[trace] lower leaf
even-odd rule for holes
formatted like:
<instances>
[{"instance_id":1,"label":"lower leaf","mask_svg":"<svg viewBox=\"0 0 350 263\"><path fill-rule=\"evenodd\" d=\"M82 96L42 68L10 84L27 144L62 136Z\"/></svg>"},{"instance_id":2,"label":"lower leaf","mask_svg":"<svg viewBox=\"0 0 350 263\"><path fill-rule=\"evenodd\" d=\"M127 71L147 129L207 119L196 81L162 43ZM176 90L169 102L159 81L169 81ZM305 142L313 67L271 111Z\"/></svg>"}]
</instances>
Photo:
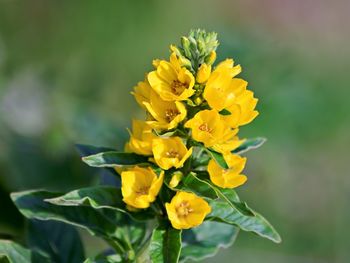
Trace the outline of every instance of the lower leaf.
<instances>
[{"instance_id":1,"label":"lower leaf","mask_svg":"<svg viewBox=\"0 0 350 263\"><path fill-rule=\"evenodd\" d=\"M153 231L149 248L149 254L151 259L153 263L177 263L179 260L181 249L181 231L173 228L169 226L159 226Z\"/></svg>"},{"instance_id":2,"label":"lower leaf","mask_svg":"<svg viewBox=\"0 0 350 263\"><path fill-rule=\"evenodd\" d=\"M220 248L226 248L232 245L236 238L239 232L238 228L234 226L216 222L207 221L198 227L188 230L183 231L182 235L183 247L182 247L180 260L184 262L188 260L200 261L213 256L217 253Z\"/></svg>"},{"instance_id":3,"label":"lower leaf","mask_svg":"<svg viewBox=\"0 0 350 263\"><path fill-rule=\"evenodd\" d=\"M12 241L2 240L0 240L0 262L5 263L9 262L10 263L48 263L52 262L50 258L46 256L30 250Z\"/></svg>"}]
</instances>

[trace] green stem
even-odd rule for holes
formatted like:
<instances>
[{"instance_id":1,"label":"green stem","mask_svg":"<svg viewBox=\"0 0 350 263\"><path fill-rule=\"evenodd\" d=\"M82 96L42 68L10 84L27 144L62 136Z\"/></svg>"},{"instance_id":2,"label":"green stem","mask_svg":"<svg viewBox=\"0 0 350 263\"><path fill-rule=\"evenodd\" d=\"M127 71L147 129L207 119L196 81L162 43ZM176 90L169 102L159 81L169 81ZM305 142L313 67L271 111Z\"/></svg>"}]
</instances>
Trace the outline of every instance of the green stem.
<instances>
[{"instance_id":1,"label":"green stem","mask_svg":"<svg viewBox=\"0 0 350 263\"><path fill-rule=\"evenodd\" d=\"M124 248L119 241L114 239L112 240L105 238L104 239L116 252L122 256L124 256L125 252L125 249Z\"/></svg>"}]
</instances>

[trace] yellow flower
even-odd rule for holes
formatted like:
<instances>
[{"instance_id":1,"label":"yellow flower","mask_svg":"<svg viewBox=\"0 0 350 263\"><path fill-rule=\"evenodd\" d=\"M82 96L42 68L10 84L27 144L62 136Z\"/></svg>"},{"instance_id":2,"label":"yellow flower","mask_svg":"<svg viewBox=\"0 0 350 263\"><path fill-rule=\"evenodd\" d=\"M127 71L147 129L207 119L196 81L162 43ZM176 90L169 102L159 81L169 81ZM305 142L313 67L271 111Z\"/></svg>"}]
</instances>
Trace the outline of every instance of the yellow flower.
<instances>
[{"instance_id":1,"label":"yellow flower","mask_svg":"<svg viewBox=\"0 0 350 263\"><path fill-rule=\"evenodd\" d=\"M244 175L240 174L244 168L247 159L234 154L225 154L224 158L229 167L228 169L224 169L217 164L215 160L210 160L208 166L208 171L210 176L210 180L216 185L223 188L234 188L239 186L245 183L248 178Z\"/></svg>"},{"instance_id":2,"label":"yellow flower","mask_svg":"<svg viewBox=\"0 0 350 263\"><path fill-rule=\"evenodd\" d=\"M245 90L247 86L247 82L245 80L233 77L238 74L241 70L240 66L233 67L233 60L228 59L223 62L219 64L210 76L204 89L203 96L206 100L211 108L216 109L218 112L232 105L237 97Z\"/></svg>"},{"instance_id":3,"label":"yellow flower","mask_svg":"<svg viewBox=\"0 0 350 263\"><path fill-rule=\"evenodd\" d=\"M231 133L231 129L223 120L221 115L217 111L213 110L204 110L199 112L190 120L185 123L185 127L192 129L192 136L196 141L203 142L206 147L210 147L223 140L226 136L226 135Z\"/></svg>"},{"instance_id":4,"label":"yellow flower","mask_svg":"<svg viewBox=\"0 0 350 263\"><path fill-rule=\"evenodd\" d=\"M150 72L148 75L148 80L151 86L155 92L159 94L162 99L166 101L180 101L185 100L194 94L193 88L195 81L193 75L187 69L182 67L175 53L171 53L170 62L163 60L160 61L155 71Z\"/></svg>"},{"instance_id":5,"label":"yellow flower","mask_svg":"<svg viewBox=\"0 0 350 263\"><path fill-rule=\"evenodd\" d=\"M158 137L154 134L153 134L151 126L149 126L146 122L138 120L133 120L132 127L132 133L129 142L128 141L125 147L125 151L132 152L143 155L152 155L152 140Z\"/></svg>"},{"instance_id":6,"label":"yellow flower","mask_svg":"<svg viewBox=\"0 0 350 263\"><path fill-rule=\"evenodd\" d=\"M134 87L134 91L130 93L135 96L135 98L137 102L142 108L146 109L144 102L148 102L150 99L152 89L147 80L146 80L138 83L137 86Z\"/></svg>"},{"instance_id":7,"label":"yellow flower","mask_svg":"<svg viewBox=\"0 0 350 263\"><path fill-rule=\"evenodd\" d=\"M254 95L252 91L248 90L245 90L241 95L237 97L234 104L227 108L228 111L231 112L231 115L227 115L223 117L227 120L231 127L236 127L248 124L249 123L259 114L258 111L254 110L258 101L258 99L254 98Z\"/></svg>"},{"instance_id":8,"label":"yellow flower","mask_svg":"<svg viewBox=\"0 0 350 263\"><path fill-rule=\"evenodd\" d=\"M203 221L207 214L211 213L211 208L207 202L203 199L199 197L192 193L190 193L179 191L172 199L170 203L166 203L165 206L167 211L168 217L172 225L176 229L188 229L200 225Z\"/></svg>"},{"instance_id":9,"label":"yellow flower","mask_svg":"<svg viewBox=\"0 0 350 263\"><path fill-rule=\"evenodd\" d=\"M238 129L232 129L223 118L224 116L220 115L217 111L213 110L204 110L199 112L190 120L185 123L185 127L192 129L192 138L199 142L204 143L204 146L208 148L210 147L216 151L222 153L224 153L232 151L241 145L243 141L238 139L235 135L238 133Z\"/></svg>"},{"instance_id":10,"label":"yellow flower","mask_svg":"<svg viewBox=\"0 0 350 263\"><path fill-rule=\"evenodd\" d=\"M153 128L157 130L167 130L175 128L180 122L184 120L187 114L187 110L183 103L178 101L165 101L160 98L159 95L152 91L150 97L149 102L144 101L144 104L149 113L152 118L147 123Z\"/></svg>"},{"instance_id":11,"label":"yellow flower","mask_svg":"<svg viewBox=\"0 0 350 263\"><path fill-rule=\"evenodd\" d=\"M173 167L178 168L182 167L185 161L191 156L192 152L192 147L188 150L183 142L180 137L171 137L167 138L159 138L153 140L153 151L154 159L158 166L165 170L167 170Z\"/></svg>"},{"instance_id":12,"label":"yellow flower","mask_svg":"<svg viewBox=\"0 0 350 263\"><path fill-rule=\"evenodd\" d=\"M146 208L150 206L150 203L154 202L159 192L163 182L164 175L164 171L162 171L159 178L155 173L150 167L147 168L135 167L121 173L122 185L121 189L122 191L123 200L126 204L135 208Z\"/></svg>"},{"instance_id":13,"label":"yellow flower","mask_svg":"<svg viewBox=\"0 0 350 263\"><path fill-rule=\"evenodd\" d=\"M208 79L210 75L211 71L211 66L204 63L199 68L197 74L196 79L198 83L205 83Z\"/></svg>"}]
</instances>

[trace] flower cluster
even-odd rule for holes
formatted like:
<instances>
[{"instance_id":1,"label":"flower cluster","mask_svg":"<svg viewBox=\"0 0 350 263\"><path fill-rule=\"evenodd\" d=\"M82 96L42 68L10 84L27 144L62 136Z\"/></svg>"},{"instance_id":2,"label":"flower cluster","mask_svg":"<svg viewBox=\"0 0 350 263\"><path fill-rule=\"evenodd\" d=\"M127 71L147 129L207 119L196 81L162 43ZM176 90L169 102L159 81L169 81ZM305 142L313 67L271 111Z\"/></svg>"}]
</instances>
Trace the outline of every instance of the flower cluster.
<instances>
[{"instance_id":1,"label":"flower cluster","mask_svg":"<svg viewBox=\"0 0 350 263\"><path fill-rule=\"evenodd\" d=\"M169 60L153 60L154 69L146 75L145 79L137 84L132 93L140 106L146 113L146 120L133 120L130 138L125 147L127 152L131 152L148 157L151 164L145 166L139 165L125 169L121 173L123 200L131 210L144 209L149 207L156 201L163 184L172 191L171 198L165 202L160 204L164 206L168 218L175 229L187 229L200 225L207 215L211 213L211 208L206 200L189 191L181 190L178 186L186 175L191 172L207 171L209 178L202 178L221 188L234 188L246 183L247 177L242 173L247 159L232 152L244 142L237 137L240 126L250 123L259 114L255 109L258 100L254 96L253 92L247 89L247 81L237 77L242 70L240 65L235 65L233 59L227 59L215 65L217 43L216 34L198 30L190 33L189 37L183 37L179 46L170 46L171 53ZM207 158L208 162L203 166L199 161ZM212 156L222 156L223 163Z\"/></svg>"}]
</instances>

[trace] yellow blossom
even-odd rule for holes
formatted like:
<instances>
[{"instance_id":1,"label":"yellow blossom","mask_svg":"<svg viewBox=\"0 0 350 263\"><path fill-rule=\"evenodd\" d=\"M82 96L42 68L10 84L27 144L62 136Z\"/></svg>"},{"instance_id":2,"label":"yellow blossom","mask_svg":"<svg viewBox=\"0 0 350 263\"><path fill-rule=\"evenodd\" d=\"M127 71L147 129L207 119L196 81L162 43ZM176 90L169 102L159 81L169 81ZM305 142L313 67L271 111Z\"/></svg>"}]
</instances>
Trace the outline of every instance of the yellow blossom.
<instances>
[{"instance_id":1,"label":"yellow blossom","mask_svg":"<svg viewBox=\"0 0 350 263\"><path fill-rule=\"evenodd\" d=\"M225 120L227 120L231 127L236 127L248 124L249 123L259 114L255 109L258 99L254 98L254 95L252 91L248 90L245 90L241 95L237 97L234 104L227 108L227 110L232 114L224 116Z\"/></svg>"},{"instance_id":2,"label":"yellow blossom","mask_svg":"<svg viewBox=\"0 0 350 263\"><path fill-rule=\"evenodd\" d=\"M197 74L196 79L198 83L205 83L208 79L210 75L211 71L211 66L204 63L199 67Z\"/></svg>"},{"instance_id":3,"label":"yellow blossom","mask_svg":"<svg viewBox=\"0 0 350 263\"><path fill-rule=\"evenodd\" d=\"M144 102L148 102L150 99L152 89L147 80L143 81L138 82L137 86L134 87L134 91L130 93L135 96L135 98L137 102L142 108L146 109Z\"/></svg>"},{"instance_id":4,"label":"yellow blossom","mask_svg":"<svg viewBox=\"0 0 350 263\"><path fill-rule=\"evenodd\" d=\"M128 141L125 147L125 151L132 152L143 155L152 155L152 140L158 137L154 134L153 134L151 126L149 126L146 122L138 120L133 120L132 127L132 131L129 142Z\"/></svg>"},{"instance_id":5,"label":"yellow blossom","mask_svg":"<svg viewBox=\"0 0 350 263\"><path fill-rule=\"evenodd\" d=\"M162 171L159 178L155 173L150 167L147 168L135 167L121 173L121 177L122 185L121 189L122 191L123 201L128 205L135 208L146 208L150 206L150 203L154 202L159 192L163 182L164 175L164 171Z\"/></svg>"},{"instance_id":6,"label":"yellow blossom","mask_svg":"<svg viewBox=\"0 0 350 263\"><path fill-rule=\"evenodd\" d=\"M166 203L165 205L168 217L172 225L176 229L188 229L200 225L203 221L207 214L211 213L211 208L207 202L203 199L199 197L192 193L190 193L179 191L172 199L170 203Z\"/></svg>"},{"instance_id":7,"label":"yellow blossom","mask_svg":"<svg viewBox=\"0 0 350 263\"><path fill-rule=\"evenodd\" d=\"M218 112L232 105L237 97L245 90L247 86L247 82L245 80L237 78L232 78L236 75L241 71L240 65L233 67L233 60L228 59L223 62L219 64L210 76L204 89L203 96L206 100L211 108L216 109Z\"/></svg>"},{"instance_id":8,"label":"yellow blossom","mask_svg":"<svg viewBox=\"0 0 350 263\"><path fill-rule=\"evenodd\" d=\"M211 181L216 185L223 188L234 188L239 186L245 183L247 179L246 175L240 174L244 168L246 162L246 158L241 157L238 155L233 154L224 154L224 158L229 167L228 169L224 169L217 164L215 160L210 160L208 166L208 170Z\"/></svg>"},{"instance_id":9,"label":"yellow blossom","mask_svg":"<svg viewBox=\"0 0 350 263\"><path fill-rule=\"evenodd\" d=\"M151 118L147 122L151 127L157 130L167 130L175 128L180 122L184 120L187 114L186 108L182 102L176 101L165 101L160 98L159 95L152 91L148 102L145 101L143 102L147 110L150 114Z\"/></svg>"},{"instance_id":10,"label":"yellow blossom","mask_svg":"<svg viewBox=\"0 0 350 263\"><path fill-rule=\"evenodd\" d=\"M185 161L191 156L192 152L192 147L188 150L183 142L180 137L171 137L167 138L159 138L153 140L153 151L154 159L158 166L165 170L167 170L173 167L178 168L182 167Z\"/></svg>"},{"instance_id":11,"label":"yellow blossom","mask_svg":"<svg viewBox=\"0 0 350 263\"><path fill-rule=\"evenodd\" d=\"M199 112L191 119L185 123L185 127L192 129L192 136L195 140L204 143L205 147L210 147L214 145L219 142L222 142L224 137L225 139L227 135L231 133L231 129L223 120L221 115L217 111L213 110L204 110Z\"/></svg>"},{"instance_id":12,"label":"yellow blossom","mask_svg":"<svg viewBox=\"0 0 350 263\"><path fill-rule=\"evenodd\" d=\"M224 153L232 151L241 145L243 141L238 139L235 135L238 133L238 129L232 129L224 119L217 111L213 110L204 110L199 112L191 119L185 123L185 127L192 129L192 138L199 142L204 143L205 147L210 147L216 151L222 153Z\"/></svg>"},{"instance_id":13,"label":"yellow blossom","mask_svg":"<svg viewBox=\"0 0 350 263\"><path fill-rule=\"evenodd\" d=\"M151 86L155 92L159 94L162 99L166 101L180 101L185 100L194 94L193 88L195 81L192 73L185 68L181 67L181 65L175 53L171 53L170 62L163 60L160 61L155 71L150 72L148 75L148 80Z\"/></svg>"}]
</instances>

